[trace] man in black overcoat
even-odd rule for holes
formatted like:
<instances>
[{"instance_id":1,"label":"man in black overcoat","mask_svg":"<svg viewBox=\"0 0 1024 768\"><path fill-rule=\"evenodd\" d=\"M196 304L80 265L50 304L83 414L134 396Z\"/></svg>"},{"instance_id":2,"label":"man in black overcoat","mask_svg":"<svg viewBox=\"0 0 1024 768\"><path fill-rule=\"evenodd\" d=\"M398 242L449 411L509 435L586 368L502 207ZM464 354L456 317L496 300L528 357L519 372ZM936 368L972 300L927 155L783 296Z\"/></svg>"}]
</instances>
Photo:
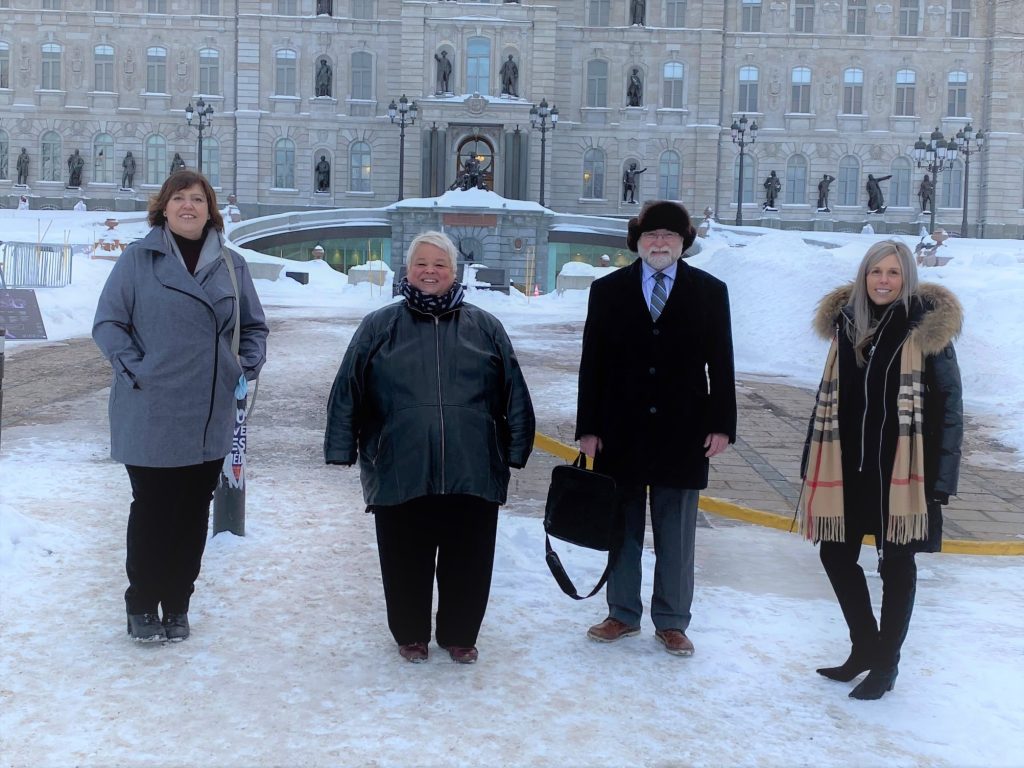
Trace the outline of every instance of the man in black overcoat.
<instances>
[{"instance_id":1,"label":"man in black overcoat","mask_svg":"<svg viewBox=\"0 0 1024 768\"><path fill-rule=\"evenodd\" d=\"M686 209L671 201L647 202L639 215L629 222L627 246L641 258L592 284L580 363L576 438L598 471L615 477L624 518L624 540L607 581L608 618L588 630L590 639L608 643L640 632L641 602L641 559L645 532L648 486L656 557L651 615L657 638L671 654L692 656L694 646L687 636L694 583L694 547L699 491L707 486L710 458L724 451L736 436L736 404L730 310L726 284L679 259L693 242L696 234Z\"/></svg>"}]
</instances>

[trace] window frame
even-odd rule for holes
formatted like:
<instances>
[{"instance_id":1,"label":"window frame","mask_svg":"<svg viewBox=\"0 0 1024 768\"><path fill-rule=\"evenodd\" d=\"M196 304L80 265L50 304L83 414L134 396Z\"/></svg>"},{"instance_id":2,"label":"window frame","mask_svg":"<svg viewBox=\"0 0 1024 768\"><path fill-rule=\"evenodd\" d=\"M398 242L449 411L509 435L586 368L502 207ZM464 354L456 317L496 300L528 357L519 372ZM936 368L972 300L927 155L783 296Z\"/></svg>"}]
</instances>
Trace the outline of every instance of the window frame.
<instances>
[{"instance_id":1,"label":"window frame","mask_svg":"<svg viewBox=\"0 0 1024 768\"><path fill-rule=\"evenodd\" d=\"M146 92L154 94L167 94L167 49L161 46L151 46L146 48ZM163 51L162 55L154 52ZM154 85L158 86L155 90Z\"/></svg>"},{"instance_id":2,"label":"window frame","mask_svg":"<svg viewBox=\"0 0 1024 768\"><path fill-rule=\"evenodd\" d=\"M864 115L864 85L865 75L864 70L858 67L852 67L843 70L843 110L841 114L852 115Z\"/></svg>"},{"instance_id":3,"label":"window frame","mask_svg":"<svg viewBox=\"0 0 1024 768\"><path fill-rule=\"evenodd\" d=\"M349 165L348 171L349 192L372 193L373 189L372 180L372 148L368 142L361 140L350 143L348 150L348 157Z\"/></svg>"},{"instance_id":4,"label":"window frame","mask_svg":"<svg viewBox=\"0 0 1024 768\"><path fill-rule=\"evenodd\" d=\"M581 189L581 199L604 200L606 193L607 158L605 152L597 147L589 147L583 152L582 167L582 175L581 180L583 185Z\"/></svg>"},{"instance_id":5,"label":"window frame","mask_svg":"<svg viewBox=\"0 0 1024 768\"><path fill-rule=\"evenodd\" d=\"M274 97L299 97L298 84L298 52L290 48L281 48L274 51L275 76L274 81Z\"/></svg>"}]
</instances>

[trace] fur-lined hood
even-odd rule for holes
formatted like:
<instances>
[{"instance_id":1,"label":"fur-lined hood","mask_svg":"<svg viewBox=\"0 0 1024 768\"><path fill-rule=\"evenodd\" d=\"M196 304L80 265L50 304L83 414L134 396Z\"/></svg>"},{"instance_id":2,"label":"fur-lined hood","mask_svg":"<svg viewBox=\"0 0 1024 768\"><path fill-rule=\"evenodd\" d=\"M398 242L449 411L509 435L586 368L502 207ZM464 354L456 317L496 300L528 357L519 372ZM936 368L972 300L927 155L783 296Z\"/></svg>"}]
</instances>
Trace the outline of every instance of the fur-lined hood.
<instances>
[{"instance_id":1,"label":"fur-lined hood","mask_svg":"<svg viewBox=\"0 0 1024 768\"><path fill-rule=\"evenodd\" d=\"M934 355L942 350L960 334L963 322L963 308L956 296L946 288L934 283L920 283L918 294L924 306L923 313L909 335L914 338L925 355ZM837 321L844 307L848 304L853 285L852 282L829 292L818 304L813 322L814 332L827 341L833 337Z\"/></svg>"}]
</instances>

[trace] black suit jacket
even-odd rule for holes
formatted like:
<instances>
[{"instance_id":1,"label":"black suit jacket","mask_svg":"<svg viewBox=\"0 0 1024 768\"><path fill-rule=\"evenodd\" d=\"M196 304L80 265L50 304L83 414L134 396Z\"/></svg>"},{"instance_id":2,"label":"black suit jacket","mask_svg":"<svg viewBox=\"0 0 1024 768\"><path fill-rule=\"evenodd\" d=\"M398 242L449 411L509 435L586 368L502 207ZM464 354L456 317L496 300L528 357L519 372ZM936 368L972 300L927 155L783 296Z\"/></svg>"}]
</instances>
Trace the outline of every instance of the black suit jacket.
<instances>
[{"instance_id":1,"label":"black suit jacket","mask_svg":"<svg viewBox=\"0 0 1024 768\"><path fill-rule=\"evenodd\" d=\"M679 260L676 278L664 310L657 322L653 322L642 289L642 261L638 258L630 265L592 283L579 374L576 438L589 434L600 436L604 446L595 459L595 468L622 483L641 483L698 490L707 487L708 464L703 443L708 433L723 433L736 442L736 405L730 311L726 284L710 275Z\"/></svg>"}]
</instances>

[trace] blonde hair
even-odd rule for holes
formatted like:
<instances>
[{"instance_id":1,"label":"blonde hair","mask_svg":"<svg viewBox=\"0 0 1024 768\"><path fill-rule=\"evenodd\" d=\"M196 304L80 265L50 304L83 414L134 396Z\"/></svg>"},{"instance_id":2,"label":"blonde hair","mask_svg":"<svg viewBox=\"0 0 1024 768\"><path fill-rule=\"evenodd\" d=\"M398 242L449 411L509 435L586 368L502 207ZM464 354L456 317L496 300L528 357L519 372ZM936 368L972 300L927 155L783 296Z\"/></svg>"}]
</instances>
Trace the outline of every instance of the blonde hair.
<instances>
[{"instance_id":1,"label":"blonde hair","mask_svg":"<svg viewBox=\"0 0 1024 768\"><path fill-rule=\"evenodd\" d=\"M406 253L405 262L407 268L410 266L416 250L421 245L432 245L443 251L448 257L452 271L455 272L457 268L457 251L453 242L445 233L431 230L422 233L415 237L409 245Z\"/></svg>"},{"instance_id":2,"label":"blonde hair","mask_svg":"<svg viewBox=\"0 0 1024 768\"><path fill-rule=\"evenodd\" d=\"M872 310L873 303L867 293L866 276L880 261L894 254L899 262L902 275L902 284L900 293L893 303L899 301L904 304L905 310L909 313L911 299L918 294L919 285L916 264L910 248L903 242L891 239L878 241L868 249L858 268L848 304L852 310L853 320L847 327L848 338L853 342L858 366L866 365L864 350L874 333L876 322Z\"/></svg>"}]
</instances>

